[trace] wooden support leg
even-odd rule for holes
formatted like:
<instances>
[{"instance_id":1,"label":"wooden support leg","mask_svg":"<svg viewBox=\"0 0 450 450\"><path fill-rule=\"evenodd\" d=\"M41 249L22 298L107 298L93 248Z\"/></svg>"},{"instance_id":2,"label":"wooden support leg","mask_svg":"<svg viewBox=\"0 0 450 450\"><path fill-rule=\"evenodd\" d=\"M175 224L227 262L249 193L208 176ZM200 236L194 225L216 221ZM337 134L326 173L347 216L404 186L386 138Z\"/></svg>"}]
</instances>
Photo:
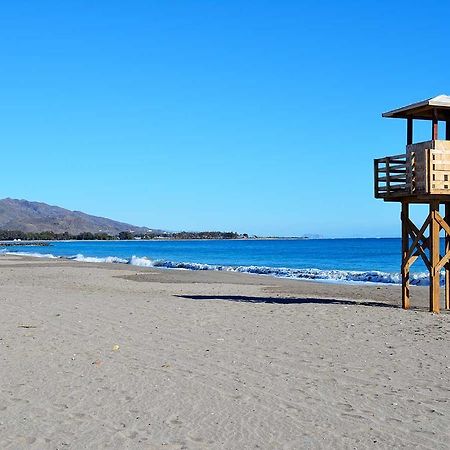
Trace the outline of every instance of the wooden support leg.
<instances>
[{"instance_id":1,"label":"wooden support leg","mask_svg":"<svg viewBox=\"0 0 450 450\"><path fill-rule=\"evenodd\" d=\"M439 202L433 201L430 205L430 234L429 238L430 248L430 312L438 313L440 308L440 269L437 267L440 259L439 238L439 230L440 232L439 224L436 218L436 214L439 210Z\"/></svg>"},{"instance_id":2,"label":"wooden support leg","mask_svg":"<svg viewBox=\"0 0 450 450\"><path fill-rule=\"evenodd\" d=\"M410 264L407 256L409 249L409 235L408 231L409 211L409 204L406 202L402 202L401 218L402 230L402 262L401 266L402 282L402 309L410 309L410 299L409 278Z\"/></svg>"},{"instance_id":3,"label":"wooden support leg","mask_svg":"<svg viewBox=\"0 0 450 450\"><path fill-rule=\"evenodd\" d=\"M445 265L445 309L450 309L450 262ZM444 219L447 224L450 224L450 203L445 203L445 217ZM445 234L445 255L450 249L450 236L447 231Z\"/></svg>"}]
</instances>

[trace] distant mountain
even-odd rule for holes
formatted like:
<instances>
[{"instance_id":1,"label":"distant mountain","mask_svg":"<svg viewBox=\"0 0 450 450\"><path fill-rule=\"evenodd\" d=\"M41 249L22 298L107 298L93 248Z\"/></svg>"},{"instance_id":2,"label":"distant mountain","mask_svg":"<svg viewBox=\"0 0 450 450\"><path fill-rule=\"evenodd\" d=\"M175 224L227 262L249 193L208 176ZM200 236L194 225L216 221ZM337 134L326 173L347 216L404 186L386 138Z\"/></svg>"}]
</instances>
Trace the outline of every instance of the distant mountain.
<instances>
[{"instance_id":1,"label":"distant mountain","mask_svg":"<svg viewBox=\"0 0 450 450\"><path fill-rule=\"evenodd\" d=\"M26 232L31 232L52 231L55 233L62 233L66 232L72 235L76 235L84 232L99 233L106 233L112 235L116 235L122 231L130 231L134 233L143 233L149 231L149 228L136 226L101 217L94 216L77 211L71 211L60 207L48 205L44 203L7 198L0 200L0 230L18 230Z\"/></svg>"}]
</instances>

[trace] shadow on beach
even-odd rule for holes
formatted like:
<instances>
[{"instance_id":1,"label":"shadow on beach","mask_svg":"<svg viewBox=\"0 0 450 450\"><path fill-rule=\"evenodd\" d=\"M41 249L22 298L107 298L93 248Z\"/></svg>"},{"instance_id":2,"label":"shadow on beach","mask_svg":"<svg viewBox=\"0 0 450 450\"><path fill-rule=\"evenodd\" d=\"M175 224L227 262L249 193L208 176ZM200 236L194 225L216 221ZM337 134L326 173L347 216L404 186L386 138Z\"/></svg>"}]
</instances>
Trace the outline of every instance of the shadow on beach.
<instances>
[{"instance_id":1,"label":"shadow on beach","mask_svg":"<svg viewBox=\"0 0 450 450\"><path fill-rule=\"evenodd\" d=\"M312 304L327 305L364 306L375 307L394 308L398 309L399 305L393 305L388 303L372 301L361 301L338 299L305 298L275 297L259 297L235 295L217 295L213 296L205 295L176 295L176 297L197 300L223 300L236 302L255 303L278 304L284 305L295 304Z\"/></svg>"}]
</instances>

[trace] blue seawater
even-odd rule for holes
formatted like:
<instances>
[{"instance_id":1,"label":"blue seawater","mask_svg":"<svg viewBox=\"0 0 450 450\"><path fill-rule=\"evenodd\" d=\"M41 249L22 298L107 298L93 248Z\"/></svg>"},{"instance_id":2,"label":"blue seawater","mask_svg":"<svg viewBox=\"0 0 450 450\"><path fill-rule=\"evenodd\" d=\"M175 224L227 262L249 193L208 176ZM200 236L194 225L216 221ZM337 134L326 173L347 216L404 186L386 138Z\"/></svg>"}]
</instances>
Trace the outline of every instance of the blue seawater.
<instances>
[{"instance_id":1,"label":"blue seawater","mask_svg":"<svg viewBox=\"0 0 450 450\"><path fill-rule=\"evenodd\" d=\"M400 283L401 240L396 238L382 238L378 239L314 239L294 240L290 239L270 240L214 240L166 241L162 240L144 241L52 241L49 247L27 246L0 247L2 253L13 253L44 257L60 257L81 261L131 264L139 266L201 270L223 270L258 274L297 279L337 282L353 282ZM418 260L413 267L411 283L420 285L428 283L425 266Z\"/></svg>"}]
</instances>

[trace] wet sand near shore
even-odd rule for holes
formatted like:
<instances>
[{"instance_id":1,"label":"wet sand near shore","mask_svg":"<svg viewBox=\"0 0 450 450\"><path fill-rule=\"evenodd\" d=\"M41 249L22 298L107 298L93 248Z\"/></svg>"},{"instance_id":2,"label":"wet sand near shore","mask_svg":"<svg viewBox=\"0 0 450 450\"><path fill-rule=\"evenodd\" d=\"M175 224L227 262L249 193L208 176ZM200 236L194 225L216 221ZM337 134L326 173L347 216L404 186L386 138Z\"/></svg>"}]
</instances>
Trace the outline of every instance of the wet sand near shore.
<instances>
[{"instance_id":1,"label":"wet sand near shore","mask_svg":"<svg viewBox=\"0 0 450 450\"><path fill-rule=\"evenodd\" d=\"M98 264L3 255L0 260L0 449L128 448L145 449L415 448L432 449L448 448L450 409L450 313L428 314L427 287L411 287L413 310L403 311L400 307L400 286L389 285L333 284L280 279L227 272L150 269L117 264Z\"/></svg>"}]
</instances>

